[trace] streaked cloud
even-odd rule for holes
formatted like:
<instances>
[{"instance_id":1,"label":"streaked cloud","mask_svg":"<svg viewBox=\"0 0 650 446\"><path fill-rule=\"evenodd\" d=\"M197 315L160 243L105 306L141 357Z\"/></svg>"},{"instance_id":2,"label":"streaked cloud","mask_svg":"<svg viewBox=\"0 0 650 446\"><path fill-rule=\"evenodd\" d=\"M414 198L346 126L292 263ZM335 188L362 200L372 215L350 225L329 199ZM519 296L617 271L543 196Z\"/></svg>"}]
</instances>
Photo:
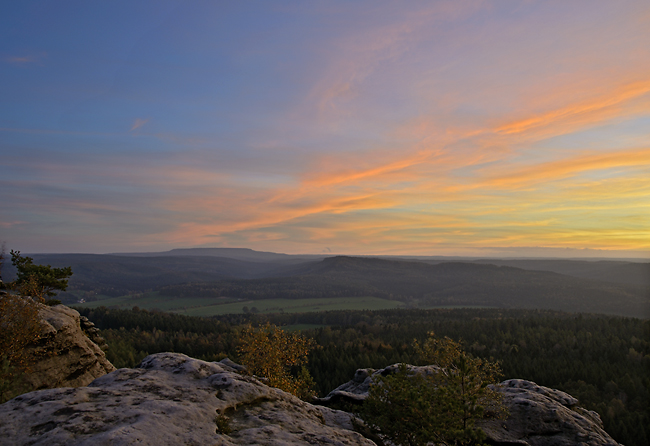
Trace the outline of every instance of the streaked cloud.
<instances>
[{"instance_id":1,"label":"streaked cloud","mask_svg":"<svg viewBox=\"0 0 650 446\"><path fill-rule=\"evenodd\" d=\"M131 127L130 131L133 131L137 129L142 127L149 122L149 119L144 119L136 118L133 123Z\"/></svg>"},{"instance_id":2,"label":"streaked cloud","mask_svg":"<svg viewBox=\"0 0 650 446\"><path fill-rule=\"evenodd\" d=\"M126 36L106 43L101 26L116 30L119 20L80 29L71 17L59 17L62 28L73 30L77 51L51 51L46 38L35 29L31 46L8 48L12 55L33 54L23 48L48 48L48 71L9 69L2 77L8 109L0 112L0 201L5 202L1 236L21 250L92 251L109 252L195 246L240 246L280 252L370 254L518 255L559 252L640 255L650 252L650 147L650 28L646 27L650 6L638 3L615 7L610 2L526 3L440 1L399 5L390 3L313 5L250 10L240 3L227 10L211 5L181 7L155 20L144 14L134 21L149 24L125 29ZM73 44L62 34L51 37L59 49ZM26 56L6 56L6 63L34 63Z\"/></svg>"},{"instance_id":3,"label":"streaked cloud","mask_svg":"<svg viewBox=\"0 0 650 446\"><path fill-rule=\"evenodd\" d=\"M559 124L564 127L568 124L595 124L610 119L624 117L631 113L639 113L644 114L648 113L647 103L643 103L643 107L626 110L622 107L634 99L650 95L650 79L622 86L609 94L582 103L574 104L540 115L507 124L496 129L497 134L510 134L527 132L537 129Z\"/></svg>"},{"instance_id":4,"label":"streaked cloud","mask_svg":"<svg viewBox=\"0 0 650 446\"><path fill-rule=\"evenodd\" d=\"M8 56L4 58L4 62L14 65L23 66L33 64L40 64L41 62L47 55L45 52L34 54L29 54Z\"/></svg>"},{"instance_id":5,"label":"streaked cloud","mask_svg":"<svg viewBox=\"0 0 650 446\"><path fill-rule=\"evenodd\" d=\"M552 182L557 180L578 175L590 171L607 170L619 168L639 168L645 166L644 171L650 170L650 148L630 150L617 152L590 154L579 156L517 169L516 165L509 166L507 171L486 180L486 185L511 189L518 188L541 182Z\"/></svg>"}]
</instances>

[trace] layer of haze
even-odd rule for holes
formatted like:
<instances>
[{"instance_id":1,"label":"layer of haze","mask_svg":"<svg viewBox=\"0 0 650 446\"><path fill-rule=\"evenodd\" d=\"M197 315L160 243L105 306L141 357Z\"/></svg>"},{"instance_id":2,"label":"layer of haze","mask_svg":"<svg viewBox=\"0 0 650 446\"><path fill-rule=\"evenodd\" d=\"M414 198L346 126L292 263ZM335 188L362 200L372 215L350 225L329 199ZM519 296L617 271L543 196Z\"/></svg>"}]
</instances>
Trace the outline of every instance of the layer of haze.
<instances>
[{"instance_id":1,"label":"layer of haze","mask_svg":"<svg viewBox=\"0 0 650 446\"><path fill-rule=\"evenodd\" d=\"M414 254L425 255L546 255L647 257L650 250L650 11L649 1L429 1L189 2L156 0L119 2L55 1L5 2L0 15L0 238L22 252L95 252L148 251L201 246L241 247L290 253Z\"/></svg>"}]
</instances>

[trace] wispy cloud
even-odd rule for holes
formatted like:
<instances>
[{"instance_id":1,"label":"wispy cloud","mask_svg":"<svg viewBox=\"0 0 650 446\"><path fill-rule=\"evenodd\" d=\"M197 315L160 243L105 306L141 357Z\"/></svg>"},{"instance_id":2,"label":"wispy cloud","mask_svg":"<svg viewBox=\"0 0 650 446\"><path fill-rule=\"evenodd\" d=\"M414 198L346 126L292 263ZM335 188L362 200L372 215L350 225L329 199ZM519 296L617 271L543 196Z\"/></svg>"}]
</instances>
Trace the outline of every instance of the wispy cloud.
<instances>
[{"instance_id":1,"label":"wispy cloud","mask_svg":"<svg viewBox=\"0 0 650 446\"><path fill-rule=\"evenodd\" d=\"M47 53L41 52L42 53L21 55L8 56L4 58L4 62L14 65L23 66L33 64L39 64L47 57Z\"/></svg>"},{"instance_id":2,"label":"wispy cloud","mask_svg":"<svg viewBox=\"0 0 650 446\"><path fill-rule=\"evenodd\" d=\"M131 127L130 131L133 131L137 129L142 127L149 122L149 119L146 119L136 118L133 123Z\"/></svg>"},{"instance_id":3,"label":"wispy cloud","mask_svg":"<svg viewBox=\"0 0 650 446\"><path fill-rule=\"evenodd\" d=\"M18 225L23 225L28 223L25 221L4 221L0 220L0 227L8 229Z\"/></svg>"},{"instance_id":4,"label":"wispy cloud","mask_svg":"<svg viewBox=\"0 0 650 446\"><path fill-rule=\"evenodd\" d=\"M540 128L559 124L563 127L569 124L576 124L597 123L605 120L628 115L622 107L628 102L650 94L650 79L622 86L611 93L582 103L574 104L539 115L516 121L502 126L495 129L496 133L506 135L533 131ZM648 113L645 107L640 110L636 109L632 112Z\"/></svg>"},{"instance_id":5,"label":"wispy cloud","mask_svg":"<svg viewBox=\"0 0 650 446\"><path fill-rule=\"evenodd\" d=\"M15 112L1 116L0 198L3 203L3 231L25 240L53 238L69 242L79 235L90 246L121 244L119 248L223 245L292 252L378 253L461 254L503 247L513 252L538 247L650 250L650 156L648 122L650 116L649 7L614 6L606 1L550 5L544 1L513 5L506 2L438 1L406 5L389 2L288 7L292 22L261 6L265 20L249 21L249 12L231 15L219 28L209 19L214 9L180 10L189 20L170 18L164 31L154 27L135 44L133 38L83 55L67 54L66 65L48 71L47 76L18 79L21 69L8 69ZM45 57L14 48L4 63L29 66ZM29 238L20 230L37 225L40 235ZM170 35L176 36L173 46L160 46ZM574 14L589 3L589 14ZM197 24L189 33L185 23Z\"/></svg>"},{"instance_id":6,"label":"wispy cloud","mask_svg":"<svg viewBox=\"0 0 650 446\"><path fill-rule=\"evenodd\" d=\"M487 179L484 185L502 187L510 189L524 187L541 182L549 183L556 180L574 176L590 171L607 170L624 167L631 167L650 166L650 149L643 148L633 150L619 151L607 153L587 154L532 166L518 168L514 165L508 166L507 171Z\"/></svg>"}]
</instances>

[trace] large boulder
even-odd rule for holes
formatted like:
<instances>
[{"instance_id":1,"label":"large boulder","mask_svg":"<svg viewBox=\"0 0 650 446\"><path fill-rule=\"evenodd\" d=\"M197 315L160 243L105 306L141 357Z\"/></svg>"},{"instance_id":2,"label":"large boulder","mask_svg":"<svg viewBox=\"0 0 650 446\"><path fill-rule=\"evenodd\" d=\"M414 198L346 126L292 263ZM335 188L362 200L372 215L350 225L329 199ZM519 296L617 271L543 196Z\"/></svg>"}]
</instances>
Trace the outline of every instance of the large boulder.
<instances>
[{"instance_id":1,"label":"large boulder","mask_svg":"<svg viewBox=\"0 0 650 446\"><path fill-rule=\"evenodd\" d=\"M78 312L63 305L51 306L39 305L39 316L41 320L41 331L39 340L36 344L26 347L35 362L30 368L30 373L24 376L24 383L28 390L33 390L60 387L74 387L87 385L95 379L116 369L107 359L104 352L101 348L93 339L101 344L103 340L97 334L98 330L88 321L80 316Z\"/></svg>"},{"instance_id":2,"label":"large boulder","mask_svg":"<svg viewBox=\"0 0 650 446\"><path fill-rule=\"evenodd\" d=\"M368 394L370 386L375 378L379 375L386 376L399 370L400 364L394 364L379 370L369 368L357 369L352 380L345 383L333 390L325 398L317 398L315 402L326 406L338 403L362 404ZM406 366L410 374L417 374L430 375L438 372L440 369L437 365L419 366L407 365Z\"/></svg>"},{"instance_id":3,"label":"large boulder","mask_svg":"<svg viewBox=\"0 0 650 446\"><path fill-rule=\"evenodd\" d=\"M0 406L0 439L11 439L14 445L144 445L298 445L313 444L370 446L375 444L353 430L353 416L347 413L309 404L283 391L266 386L254 378L239 374L228 362L210 363L174 353L160 353L146 357L136 369L120 369L99 378L86 387L41 390L19 396Z\"/></svg>"},{"instance_id":4,"label":"large boulder","mask_svg":"<svg viewBox=\"0 0 650 446\"><path fill-rule=\"evenodd\" d=\"M615 446L619 444L605 432L599 414L579 407L577 399L564 392L538 385L533 382L519 379L513 379L502 382L498 388L504 397L504 403L510 414L506 420L483 421L480 425L493 443L500 445L560 446L571 445Z\"/></svg>"},{"instance_id":5,"label":"large boulder","mask_svg":"<svg viewBox=\"0 0 650 446\"><path fill-rule=\"evenodd\" d=\"M620 445L605 432L599 415L578 406L578 400L565 392L537 385L533 382L517 379L510 379L493 388L503 393L503 401L510 414L506 420L481 421L479 425L487 434L489 442L496 445L564 446L574 445L591 446L616 446ZM352 380L339 386L324 398L317 400L320 404L329 405L342 402L346 403L359 404L367 397L370 385L377 375L386 375L398 371L398 363L382 369L358 369ZM428 375L436 372L440 369L436 365L422 366L408 366L409 372Z\"/></svg>"}]
</instances>

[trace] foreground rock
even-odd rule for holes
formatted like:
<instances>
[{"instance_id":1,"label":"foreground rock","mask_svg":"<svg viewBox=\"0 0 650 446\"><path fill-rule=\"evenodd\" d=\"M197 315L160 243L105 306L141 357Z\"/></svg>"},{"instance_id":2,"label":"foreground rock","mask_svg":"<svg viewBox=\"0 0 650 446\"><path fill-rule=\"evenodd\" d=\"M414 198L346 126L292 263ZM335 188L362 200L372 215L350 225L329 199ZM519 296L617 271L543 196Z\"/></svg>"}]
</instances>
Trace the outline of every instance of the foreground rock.
<instances>
[{"instance_id":1,"label":"foreground rock","mask_svg":"<svg viewBox=\"0 0 650 446\"><path fill-rule=\"evenodd\" d=\"M527 444L533 446L592 445L619 445L604 430L600 416L595 412L587 410L578 406L578 400L564 392L537 385L533 382L517 379L512 379L503 382L500 389L504 396L504 402L511 414L506 421L490 421L480 424L484 431L496 444Z\"/></svg>"},{"instance_id":2,"label":"foreground rock","mask_svg":"<svg viewBox=\"0 0 650 446\"><path fill-rule=\"evenodd\" d=\"M604 431L601 419L597 413L577 406L578 400L564 392L541 386L529 381L513 379L502 382L498 389L504 396L504 404L508 409L510 414L507 420L484 421L480 425L487 435L490 443L497 445L564 446L572 445L595 446L618 446L617 442ZM374 376L378 374L386 375L395 372L399 365L393 365L380 370L368 369L358 369L353 379L334 390L326 397L319 400L322 405L343 402L359 404L367 397L370 385ZM438 366L408 366L413 373L433 374L438 370Z\"/></svg>"},{"instance_id":3,"label":"foreground rock","mask_svg":"<svg viewBox=\"0 0 650 446\"><path fill-rule=\"evenodd\" d=\"M101 348L90 337L100 342L104 341L97 335L97 331L91 323L86 320L82 321L78 312L63 305L59 305L52 307L41 305L39 312L42 322L41 338L37 344L28 347L31 356L36 358L36 362L31 367L31 373L25 376L24 380L28 390L61 387L74 387L87 385L95 379L115 370L114 366L109 362Z\"/></svg>"},{"instance_id":4,"label":"foreground rock","mask_svg":"<svg viewBox=\"0 0 650 446\"><path fill-rule=\"evenodd\" d=\"M8 438L16 445L192 445L203 446L226 445L374 445L371 441L352 431L352 415L306 403L285 392L266 386L253 378L240 375L226 363L210 363L190 358L181 354L161 353L149 356L135 369L120 369L97 379L86 387L43 390L22 395L0 406L0 443Z\"/></svg>"}]
</instances>

